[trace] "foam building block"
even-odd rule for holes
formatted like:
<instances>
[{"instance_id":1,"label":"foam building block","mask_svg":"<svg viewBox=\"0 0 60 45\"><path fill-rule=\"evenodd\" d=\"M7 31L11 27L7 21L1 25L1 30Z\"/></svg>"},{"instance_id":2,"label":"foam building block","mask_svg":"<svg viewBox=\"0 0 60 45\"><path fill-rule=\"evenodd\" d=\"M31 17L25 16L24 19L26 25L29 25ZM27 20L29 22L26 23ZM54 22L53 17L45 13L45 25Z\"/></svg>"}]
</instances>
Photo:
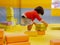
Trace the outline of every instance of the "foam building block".
<instances>
[{"instance_id":1,"label":"foam building block","mask_svg":"<svg viewBox=\"0 0 60 45\"><path fill-rule=\"evenodd\" d=\"M52 8L51 11L51 15L54 16L60 16L60 9L58 8Z\"/></svg>"},{"instance_id":2,"label":"foam building block","mask_svg":"<svg viewBox=\"0 0 60 45\"><path fill-rule=\"evenodd\" d=\"M13 21L14 19L14 17L7 17L7 21Z\"/></svg>"},{"instance_id":3,"label":"foam building block","mask_svg":"<svg viewBox=\"0 0 60 45\"><path fill-rule=\"evenodd\" d=\"M16 25L16 19L14 17L14 11L12 7L7 7L6 10L6 15L7 13L6 17L8 22L11 22L11 25Z\"/></svg>"},{"instance_id":4,"label":"foam building block","mask_svg":"<svg viewBox=\"0 0 60 45\"><path fill-rule=\"evenodd\" d=\"M30 43L28 42L19 42L21 43L16 43L6 44L9 45L30 45Z\"/></svg>"},{"instance_id":5,"label":"foam building block","mask_svg":"<svg viewBox=\"0 0 60 45\"><path fill-rule=\"evenodd\" d=\"M3 45L4 44L4 40L2 39L0 39L0 45Z\"/></svg>"},{"instance_id":6,"label":"foam building block","mask_svg":"<svg viewBox=\"0 0 60 45\"><path fill-rule=\"evenodd\" d=\"M38 30L42 31L47 29L47 27L43 24L37 24L36 26L36 30Z\"/></svg>"},{"instance_id":7,"label":"foam building block","mask_svg":"<svg viewBox=\"0 0 60 45\"><path fill-rule=\"evenodd\" d=\"M0 45L3 45L4 43L4 29L0 29Z\"/></svg>"},{"instance_id":8,"label":"foam building block","mask_svg":"<svg viewBox=\"0 0 60 45\"><path fill-rule=\"evenodd\" d=\"M60 45L60 40L51 40L50 43L50 45Z\"/></svg>"},{"instance_id":9,"label":"foam building block","mask_svg":"<svg viewBox=\"0 0 60 45\"><path fill-rule=\"evenodd\" d=\"M29 36L37 36L37 32L35 31L25 31L24 33L28 35Z\"/></svg>"},{"instance_id":10,"label":"foam building block","mask_svg":"<svg viewBox=\"0 0 60 45\"><path fill-rule=\"evenodd\" d=\"M0 38L3 38L4 34L4 29L0 29Z\"/></svg>"},{"instance_id":11,"label":"foam building block","mask_svg":"<svg viewBox=\"0 0 60 45\"><path fill-rule=\"evenodd\" d=\"M29 37L27 35L23 34L24 35L20 34L22 35L18 34L10 34L12 35L8 35L4 36L6 37L6 43L10 43L21 42L25 42L29 41Z\"/></svg>"},{"instance_id":12,"label":"foam building block","mask_svg":"<svg viewBox=\"0 0 60 45\"><path fill-rule=\"evenodd\" d=\"M4 28L5 30L6 25L0 23L0 27L1 29Z\"/></svg>"},{"instance_id":13,"label":"foam building block","mask_svg":"<svg viewBox=\"0 0 60 45\"><path fill-rule=\"evenodd\" d=\"M6 21L11 22L11 25L16 25L17 20L16 19L15 20L13 16L13 18L11 17L6 19L8 20Z\"/></svg>"},{"instance_id":14,"label":"foam building block","mask_svg":"<svg viewBox=\"0 0 60 45\"><path fill-rule=\"evenodd\" d=\"M51 27L52 30L60 30L60 27Z\"/></svg>"},{"instance_id":15,"label":"foam building block","mask_svg":"<svg viewBox=\"0 0 60 45\"><path fill-rule=\"evenodd\" d=\"M7 7L6 10L7 15L5 16L14 16L14 11L12 7Z\"/></svg>"},{"instance_id":16,"label":"foam building block","mask_svg":"<svg viewBox=\"0 0 60 45\"><path fill-rule=\"evenodd\" d=\"M38 35L45 35L45 31L37 31Z\"/></svg>"}]
</instances>

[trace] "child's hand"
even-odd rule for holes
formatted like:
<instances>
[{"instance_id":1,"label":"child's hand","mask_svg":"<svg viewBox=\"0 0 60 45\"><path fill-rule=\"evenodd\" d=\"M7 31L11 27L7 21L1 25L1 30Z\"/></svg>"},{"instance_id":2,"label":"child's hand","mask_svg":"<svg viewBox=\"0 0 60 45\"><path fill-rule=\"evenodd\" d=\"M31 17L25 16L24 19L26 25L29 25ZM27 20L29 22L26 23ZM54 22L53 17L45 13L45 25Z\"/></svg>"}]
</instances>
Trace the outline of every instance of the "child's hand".
<instances>
[{"instance_id":1,"label":"child's hand","mask_svg":"<svg viewBox=\"0 0 60 45\"><path fill-rule=\"evenodd\" d=\"M47 27L48 25L42 18L41 22Z\"/></svg>"},{"instance_id":2,"label":"child's hand","mask_svg":"<svg viewBox=\"0 0 60 45\"><path fill-rule=\"evenodd\" d=\"M48 25L46 22L45 26L47 27Z\"/></svg>"}]
</instances>

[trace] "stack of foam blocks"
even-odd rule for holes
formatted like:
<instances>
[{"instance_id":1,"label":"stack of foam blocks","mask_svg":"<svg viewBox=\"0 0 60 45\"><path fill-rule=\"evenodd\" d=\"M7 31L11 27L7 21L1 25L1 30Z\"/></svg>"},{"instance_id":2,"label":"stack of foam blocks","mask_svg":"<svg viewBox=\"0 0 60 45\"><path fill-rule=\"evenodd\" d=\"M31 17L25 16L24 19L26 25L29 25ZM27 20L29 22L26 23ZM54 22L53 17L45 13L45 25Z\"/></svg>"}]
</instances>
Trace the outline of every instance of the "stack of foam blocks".
<instances>
[{"instance_id":1,"label":"stack of foam blocks","mask_svg":"<svg viewBox=\"0 0 60 45\"><path fill-rule=\"evenodd\" d=\"M5 37L6 41L6 45L30 45L29 38L27 35L23 34L24 35L18 34L13 34L11 35L6 35Z\"/></svg>"},{"instance_id":2,"label":"stack of foam blocks","mask_svg":"<svg viewBox=\"0 0 60 45\"><path fill-rule=\"evenodd\" d=\"M2 29L0 29L0 45L4 45L4 30Z\"/></svg>"},{"instance_id":3,"label":"stack of foam blocks","mask_svg":"<svg viewBox=\"0 0 60 45\"><path fill-rule=\"evenodd\" d=\"M12 24L15 25L16 23L16 19L14 17L14 11L12 7L7 7L6 10L6 15L7 13L6 18L7 18L7 22L11 22L11 26Z\"/></svg>"},{"instance_id":4,"label":"stack of foam blocks","mask_svg":"<svg viewBox=\"0 0 60 45\"><path fill-rule=\"evenodd\" d=\"M39 35L45 35L45 30L46 32L47 28L44 24L37 24L36 27L36 29Z\"/></svg>"}]
</instances>

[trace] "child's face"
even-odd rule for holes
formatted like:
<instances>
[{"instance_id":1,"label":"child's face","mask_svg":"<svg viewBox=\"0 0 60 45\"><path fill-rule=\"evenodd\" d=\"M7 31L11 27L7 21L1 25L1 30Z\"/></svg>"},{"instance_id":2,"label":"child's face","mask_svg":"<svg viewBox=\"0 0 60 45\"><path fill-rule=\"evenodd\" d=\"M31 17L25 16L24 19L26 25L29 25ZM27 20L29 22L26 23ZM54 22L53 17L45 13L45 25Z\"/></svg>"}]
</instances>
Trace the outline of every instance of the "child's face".
<instances>
[{"instance_id":1,"label":"child's face","mask_svg":"<svg viewBox=\"0 0 60 45\"><path fill-rule=\"evenodd\" d=\"M41 15L40 13L39 15Z\"/></svg>"}]
</instances>

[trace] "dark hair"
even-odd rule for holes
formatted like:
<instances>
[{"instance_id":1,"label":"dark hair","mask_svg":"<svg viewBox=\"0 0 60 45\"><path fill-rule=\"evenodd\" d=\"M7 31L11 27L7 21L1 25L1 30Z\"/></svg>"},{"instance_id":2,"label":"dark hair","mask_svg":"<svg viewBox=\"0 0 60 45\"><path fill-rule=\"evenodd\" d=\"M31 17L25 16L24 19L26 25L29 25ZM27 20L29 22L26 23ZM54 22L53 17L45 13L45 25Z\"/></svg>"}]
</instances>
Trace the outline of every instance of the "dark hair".
<instances>
[{"instance_id":1,"label":"dark hair","mask_svg":"<svg viewBox=\"0 0 60 45\"><path fill-rule=\"evenodd\" d=\"M25 16L20 16L23 18L25 18Z\"/></svg>"},{"instance_id":2,"label":"dark hair","mask_svg":"<svg viewBox=\"0 0 60 45\"><path fill-rule=\"evenodd\" d=\"M38 12L36 13L43 15L44 13L44 9L40 6L36 7L34 10Z\"/></svg>"}]
</instances>

